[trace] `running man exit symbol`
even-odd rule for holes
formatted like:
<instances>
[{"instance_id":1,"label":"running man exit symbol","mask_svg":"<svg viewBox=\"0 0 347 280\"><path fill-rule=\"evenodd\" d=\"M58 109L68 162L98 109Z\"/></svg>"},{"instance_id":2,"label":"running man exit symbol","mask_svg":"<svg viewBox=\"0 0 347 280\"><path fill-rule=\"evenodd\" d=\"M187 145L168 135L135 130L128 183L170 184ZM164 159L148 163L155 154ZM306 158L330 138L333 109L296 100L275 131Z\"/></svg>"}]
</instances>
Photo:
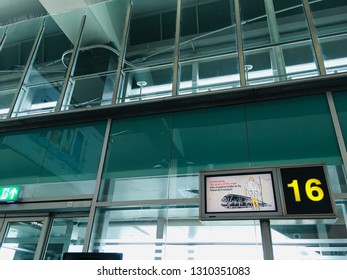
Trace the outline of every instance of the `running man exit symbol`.
<instances>
[{"instance_id":1,"label":"running man exit symbol","mask_svg":"<svg viewBox=\"0 0 347 280\"><path fill-rule=\"evenodd\" d=\"M21 187L19 186L7 186L5 187L0 187L0 202L15 202L21 199Z\"/></svg>"}]
</instances>

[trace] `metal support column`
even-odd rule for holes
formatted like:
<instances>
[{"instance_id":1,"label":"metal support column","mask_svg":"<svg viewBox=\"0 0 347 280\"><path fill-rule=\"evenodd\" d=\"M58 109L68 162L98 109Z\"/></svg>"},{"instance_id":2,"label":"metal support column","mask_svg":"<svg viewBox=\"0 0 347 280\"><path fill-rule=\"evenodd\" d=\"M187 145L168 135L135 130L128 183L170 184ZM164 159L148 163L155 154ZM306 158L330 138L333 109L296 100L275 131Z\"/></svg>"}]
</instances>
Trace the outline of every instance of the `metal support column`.
<instances>
[{"instance_id":1,"label":"metal support column","mask_svg":"<svg viewBox=\"0 0 347 280\"><path fill-rule=\"evenodd\" d=\"M88 252L90 242L91 238L92 228L94 221L96 209L96 205L101 187L102 175L103 170L104 168L106 157L108 144L111 132L112 123L112 119L108 119L105 131L103 144L101 153L100 158L95 187L94 195L93 197L89 215L88 223L86 229L86 234L83 246L83 252Z\"/></svg>"},{"instance_id":2,"label":"metal support column","mask_svg":"<svg viewBox=\"0 0 347 280\"><path fill-rule=\"evenodd\" d=\"M112 100L112 104L116 104L117 102L119 92L120 88L120 84L122 79L122 70L124 66L126 50L127 43L129 35L131 17L133 5L133 1L130 1L129 4L125 21L125 24L123 32L122 42L119 57L118 65L116 75L114 88Z\"/></svg>"},{"instance_id":3,"label":"metal support column","mask_svg":"<svg viewBox=\"0 0 347 280\"><path fill-rule=\"evenodd\" d=\"M242 33L241 20L241 13L240 9L239 0L234 0L235 16L236 25L237 45L238 55L239 65L240 79L240 83L241 87L246 86L245 64L244 58L243 47Z\"/></svg>"},{"instance_id":4,"label":"metal support column","mask_svg":"<svg viewBox=\"0 0 347 280\"><path fill-rule=\"evenodd\" d=\"M262 243L264 260L272 260L274 259L273 250L271 233L270 222L269 220L260 220L261 233L262 239Z\"/></svg>"},{"instance_id":5,"label":"metal support column","mask_svg":"<svg viewBox=\"0 0 347 280\"><path fill-rule=\"evenodd\" d=\"M176 23L175 39L174 52L174 62L173 77L172 96L177 96L179 91L180 77L180 68L179 61L180 47L179 49L180 41L180 24L181 16L182 0L177 0L177 4Z\"/></svg>"},{"instance_id":6,"label":"metal support column","mask_svg":"<svg viewBox=\"0 0 347 280\"><path fill-rule=\"evenodd\" d=\"M56 106L55 111L60 111L69 85L69 81L70 77L73 73L75 68L82 39L82 35L84 28L86 20L86 15L84 15L81 20L81 22L78 34L75 45L74 46L70 61L66 72L65 77L64 84L62 89L61 94Z\"/></svg>"},{"instance_id":7,"label":"metal support column","mask_svg":"<svg viewBox=\"0 0 347 280\"><path fill-rule=\"evenodd\" d=\"M280 39L278 25L274 7L273 0L264 0L265 8L266 12L269 31L270 35L271 43L279 43ZM275 46L271 49L273 49L273 53L272 57L275 65L275 69L277 69L279 80L285 80L286 78L286 71L284 58L282 48L281 46Z\"/></svg>"},{"instance_id":8,"label":"metal support column","mask_svg":"<svg viewBox=\"0 0 347 280\"><path fill-rule=\"evenodd\" d=\"M20 95L22 88L26 83L29 77L28 76L29 71L31 68L34 62L34 58L36 55L39 48L39 45L43 36L45 28L45 22L43 22L41 27L36 37L32 48L26 65L23 72L20 82L17 89L17 92L11 106L10 106L7 118L10 118L14 111L14 108L20 106L16 106L17 101Z\"/></svg>"}]
</instances>

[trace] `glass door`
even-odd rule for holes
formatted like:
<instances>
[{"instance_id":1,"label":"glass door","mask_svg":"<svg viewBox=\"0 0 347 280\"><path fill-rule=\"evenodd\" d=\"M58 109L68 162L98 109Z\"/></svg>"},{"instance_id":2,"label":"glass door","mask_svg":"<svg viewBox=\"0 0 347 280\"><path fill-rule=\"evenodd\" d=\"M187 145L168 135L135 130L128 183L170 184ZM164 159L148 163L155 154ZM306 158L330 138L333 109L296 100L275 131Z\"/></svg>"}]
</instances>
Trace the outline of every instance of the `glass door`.
<instances>
[{"instance_id":1,"label":"glass door","mask_svg":"<svg viewBox=\"0 0 347 280\"><path fill-rule=\"evenodd\" d=\"M58 214L52 213L48 216L4 218L0 220L0 260L37 260L41 259L50 260L60 260L65 252L82 252L88 220L88 213L72 213Z\"/></svg>"},{"instance_id":2,"label":"glass door","mask_svg":"<svg viewBox=\"0 0 347 280\"><path fill-rule=\"evenodd\" d=\"M82 252L85 238L88 219L88 215L77 216L73 216L55 215L52 219L51 225L47 239L47 244L45 247L43 259L48 260L61 260L65 252Z\"/></svg>"},{"instance_id":3,"label":"glass door","mask_svg":"<svg viewBox=\"0 0 347 280\"><path fill-rule=\"evenodd\" d=\"M12 218L4 219L4 222L0 232L0 260L31 260L40 259L41 252L45 238L45 233L47 232L48 224L48 217L26 217L22 218Z\"/></svg>"}]
</instances>

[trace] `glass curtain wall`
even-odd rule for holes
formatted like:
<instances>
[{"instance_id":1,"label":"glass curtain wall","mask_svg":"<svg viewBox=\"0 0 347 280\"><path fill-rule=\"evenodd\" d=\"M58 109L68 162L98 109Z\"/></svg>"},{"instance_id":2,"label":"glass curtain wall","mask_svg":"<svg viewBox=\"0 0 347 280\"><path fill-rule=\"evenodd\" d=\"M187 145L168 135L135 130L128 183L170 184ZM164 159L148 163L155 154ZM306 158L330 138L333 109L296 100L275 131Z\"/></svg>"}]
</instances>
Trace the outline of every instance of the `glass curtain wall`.
<instances>
[{"instance_id":1,"label":"glass curtain wall","mask_svg":"<svg viewBox=\"0 0 347 280\"><path fill-rule=\"evenodd\" d=\"M134 0L130 25L129 35L126 52L123 73L123 80L117 103L144 100L163 97L172 95L174 48L176 20L177 6L177 0L169 0L163 1L149 0L145 1L139 0Z\"/></svg>"},{"instance_id":2,"label":"glass curtain wall","mask_svg":"<svg viewBox=\"0 0 347 280\"><path fill-rule=\"evenodd\" d=\"M13 102L16 97L26 65L27 65L30 53L37 35L43 23L43 19L39 18L17 23L1 29L3 36L2 44L0 50L0 119L6 118L10 111Z\"/></svg>"},{"instance_id":3,"label":"glass curtain wall","mask_svg":"<svg viewBox=\"0 0 347 280\"><path fill-rule=\"evenodd\" d=\"M198 174L199 170L295 164L308 164L322 162L327 164L334 195L345 191L345 182L341 167L342 163L325 95L319 95L206 109L161 115L114 120L112 126L95 218L90 246L90 251L123 251L125 259L225 259L242 258L263 259L260 237L260 227L258 221L235 221L219 224L210 224L201 223L198 218L198 209L199 186ZM339 242L345 245L346 225L344 208L345 202L338 201L339 216L337 220L321 221L276 221L271 223L276 258L291 258L302 259L313 258L326 259L325 253L310 253L318 247L330 247L330 255L342 250L332 248ZM221 247L226 252L238 252L241 246L246 254L237 253L233 254L221 253ZM302 234L304 241L296 241L298 235L291 232ZM220 238L211 240L212 235Z\"/></svg>"},{"instance_id":4,"label":"glass curtain wall","mask_svg":"<svg viewBox=\"0 0 347 280\"><path fill-rule=\"evenodd\" d=\"M72 110L89 107L106 105L111 104L113 95L114 85L122 41L126 14L129 4L129 0L117 0L88 6L86 13L86 19L82 34L81 42L76 55L76 60L72 62L74 65L68 84L62 108L62 110ZM74 53L72 49L63 54L62 61L67 68Z\"/></svg>"},{"instance_id":5,"label":"glass curtain wall","mask_svg":"<svg viewBox=\"0 0 347 280\"><path fill-rule=\"evenodd\" d=\"M96 178L105 129L105 121L81 125L72 125L38 129L19 132L3 133L0 137L0 165L2 172L0 184L6 186L11 185L22 186L23 201L29 201L33 199L47 199L68 197L70 199L74 196L91 196L94 192Z\"/></svg>"},{"instance_id":6,"label":"glass curtain wall","mask_svg":"<svg viewBox=\"0 0 347 280\"><path fill-rule=\"evenodd\" d=\"M245 64L245 74L247 84L260 84L306 77L319 75L317 68L312 44L301 0L282 1L280 0L266 0L262 1L254 0L239 0L240 4Z\"/></svg>"},{"instance_id":7,"label":"glass curtain wall","mask_svg":"<svg viewBox=\"0 0 347 280\"><path fill-rule=\"evenodd\" d=\"M346 16L347 10L347 0L326 1L328 0L320 1L311 1L309 3L312 12L316 30L322 51L325 67L328 74L346 72L347 70L347 49L344 47L347 43L347 20Z\"/></svg>"},{"instance_id":8,"label":"glass curtain wall","mask_svg":"<svg viewBox=\"0 0 347 280\"><path fill-rule=\"evenodd\" d=\"M66 73L66 68L62 59L65 52L72 48L77 38L78 27L81 17L76 11L72 13L60 14L45 18L43 33L39 41L33 56L23 84L15 105L12 117L46 113L53 112L59 99L60 99Z\"/></svg>"},{"instance_id":9,"label":"glass curtain wall","mask_svg":"<svg viewBox=\"0 0 347 280\"><path fill-rule=\"evenodd\" d=\"M226 88L238 87L240 82L237 51L236 32L233 1L227 0L201 0L197 1L189 0L182 0L180 35L180 85L179 94L202 92Z\"/></svg>"}]
</instances>

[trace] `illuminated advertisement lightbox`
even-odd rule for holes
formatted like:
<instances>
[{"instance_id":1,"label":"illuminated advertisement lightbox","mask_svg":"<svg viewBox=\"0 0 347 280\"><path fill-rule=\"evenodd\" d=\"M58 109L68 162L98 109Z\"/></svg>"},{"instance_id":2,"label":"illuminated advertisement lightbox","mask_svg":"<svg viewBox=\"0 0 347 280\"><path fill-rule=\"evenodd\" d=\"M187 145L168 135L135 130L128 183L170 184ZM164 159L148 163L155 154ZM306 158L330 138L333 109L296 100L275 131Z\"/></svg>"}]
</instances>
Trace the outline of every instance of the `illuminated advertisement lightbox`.
<instances>
[{"instance_id":1,"label":"illuminated advertisement lightbox","mask_svg":"<svg viewBox=\"0 0 347 280\"><path fill-rule=\"evenodd\" d=\"M281 215L281 211L279 206L277 190L276 169L250 169L246 170L205 171L200 172L200 220L217 219L254 219L269 218Z\"/></svg>"}]
</instances>

